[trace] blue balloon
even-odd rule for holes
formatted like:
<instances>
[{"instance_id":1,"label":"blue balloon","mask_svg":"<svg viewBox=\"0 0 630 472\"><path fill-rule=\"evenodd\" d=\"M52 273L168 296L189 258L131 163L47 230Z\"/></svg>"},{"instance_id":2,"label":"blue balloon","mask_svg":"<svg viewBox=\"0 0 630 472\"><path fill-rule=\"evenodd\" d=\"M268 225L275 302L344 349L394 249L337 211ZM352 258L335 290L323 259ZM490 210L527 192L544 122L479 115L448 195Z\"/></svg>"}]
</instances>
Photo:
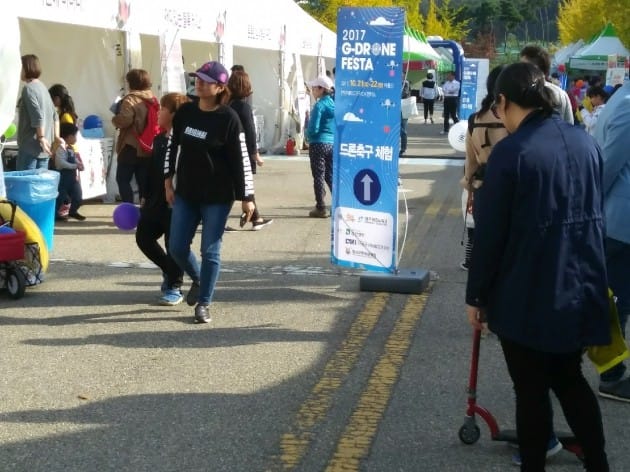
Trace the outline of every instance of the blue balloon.
<instances>
[{"instance_id":1,"label":"blue balloon","mask_svg":"<svg viewBox=\"0 0 630 472\"><path fill-rule=\"evenodd\" d=\"M90 129L101 128L104 126L100 117L96 115L89 115L84 119L83 124L83 128L86 129Z\"/></svg>"},{"instance_id":2,"label":"blue balloon","mask_svg":"<svg viewBox=\"0 0 630 472\"><path fill-rule=\"evenodd\" d=\"M15 233L15 230L11 227L6 225L2 225L1 227L0 225L0 234L10 234Z\"/></svg>"},{"instance_id":3,"label":"blue balloon","mask_svg":"<svg viewBox=\"0 0 630 472\"><path fill-rule=\"evenodd\" d=\"M128 231L136 228L140 217L140 209L134 204L125 202L120 204L114 209L113 218L114 223L119 229Z\"/></svg>"}]
</instances>

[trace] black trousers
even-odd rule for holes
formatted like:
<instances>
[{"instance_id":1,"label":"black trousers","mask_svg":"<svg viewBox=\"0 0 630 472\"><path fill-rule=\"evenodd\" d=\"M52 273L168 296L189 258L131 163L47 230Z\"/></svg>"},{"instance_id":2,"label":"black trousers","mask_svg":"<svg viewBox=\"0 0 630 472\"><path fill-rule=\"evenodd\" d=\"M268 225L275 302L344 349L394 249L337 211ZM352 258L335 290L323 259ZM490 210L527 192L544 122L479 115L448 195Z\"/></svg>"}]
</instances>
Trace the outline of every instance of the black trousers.
<instances>
[{"instance_id":1,"label":"black trousers","mask_svg":"<svg viewBox=\"0 0 630 472\"><path fill-rule=\"evenodd\" d=\"M145 256L159 267L166 276L168 289L179 289L183 283L183 272L177 264L158 242L159 238L164 235L165 241L165 245L168 249L171 212L170 208L162 213L154 213L142 212L136 231L136 243Z\"/></svg>"},{"instance_id":2,"label":"black trousers","mask_svg":"<svg viewBox=\"0 0 630 472\"><path fill-rule=\"evenodd\" d=\"M424 99L423 97L424 120L426 121L429 117L431 118L433 117L434 109L434 99Z\"/></svg>"},{"instance_id":3,"label":"black trousers","mask_svg":"<svg viewBox=\"0 0 630 472\"><path fill-rule=\"evenodd\" d=\"M449 119L452 118L454 123L456 123L460 120L457 116L457 111L458 97L444 97L444 126L443 131L448 132L450 128Z\"/></svg>"},{"instance_id":4,"label":"black trousers","mask_svg":"<svg viewBox=\"0 0 630 472\"><path fill-rule=\"evenodd\" d=\"M134 195L131 183L132 178L135 177L138 187L139 199L141 200L145 197L149 172L150 158L138 158L136 151L133 147L126 145L121 151L118 157L116 173L116 181L118 186L120 198L124 202L134 203Z\"/></svg>"},{"instance_id":5,"label":"black trousers","mask_svg":"<svg viewBox=\"0 0 630 472\"><path fill-rule=\"evenodd\" d=\"M516 425L522 462L521 471L544 472L547 446L552 433L552 411L549 390L553 391L560 403L566 419L584 452L586 470L594 472L608 472L609 468L605 451L605 442L599 403L581 371L582 352L566 353L542 353L502 338L501 343L510 376L513 382L516 396Z\"/></svg>"}]
</instances>

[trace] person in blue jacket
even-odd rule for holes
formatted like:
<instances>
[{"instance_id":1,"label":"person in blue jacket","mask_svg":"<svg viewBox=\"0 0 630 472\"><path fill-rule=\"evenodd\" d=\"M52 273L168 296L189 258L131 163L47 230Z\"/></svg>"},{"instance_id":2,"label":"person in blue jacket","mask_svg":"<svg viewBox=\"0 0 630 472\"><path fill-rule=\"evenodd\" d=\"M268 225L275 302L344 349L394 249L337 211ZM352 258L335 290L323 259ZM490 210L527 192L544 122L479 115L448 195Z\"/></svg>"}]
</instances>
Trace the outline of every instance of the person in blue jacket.
<instances>
[{"instance_id":1,"label":"person in blue jacket","mask_svg":"<svg viewBox=\"0 0 630 472\"><path fill-rule=\"evenodd\" d=\"M603 181L604 200L606 219L606 254L608 275L610 287L617 298L617 305L622 332L624 332L630 310L630 225L628 221L630 214L630 143L630 81L616 91L602 110L594 130L594 137L601 147L604 162ZM604 397L627 402L630 401L630 377L624 376L626 369L625 363L620 363L600 375L599 394Z\"/></svg>"},{"instance_id":2,"label":"person in blue jacket","mask_svg":"<svg viewBox=\"0 0 630 472\"><path fill-rule=\"evenodd\" d=\"M516 423L523 471L544 471L548 442L552 432L552 413L549 391L553 391L559 400L568 422L583 450L586 470L608 471L602 420L597 399L580 369L584 347L610 344L606 268L604 248L604 221L601 153L591 136L553 115L553 98L546 88L544 74L532 64L518 63L509 66L500 74L495 89L495 109L510 135L496 144L488 160L483 186L477 192L474 213L476 232L466 290L466 309L469 322L477 330L486 318L489 328L498 335L516 395Z\"/></svg>"},{"instance_id":3,"label":"person in blue jacket","mask_svg":"<svg viewBox=\"0 0 630 472\"><path fill-rule=\"evenodd\" d=\"M307 83L316 102L311 111L306 132L309 145L309 156L314 185L314 190L316 205L309 213L309 217L320 218L325 218L329 216L324 200L325 194L325 184L332 194L332 169L334 134L334 116L335 106L332 96L334 92L334 85L331 79L326 76L320 76Z\"/></svg>"}]
</instances>

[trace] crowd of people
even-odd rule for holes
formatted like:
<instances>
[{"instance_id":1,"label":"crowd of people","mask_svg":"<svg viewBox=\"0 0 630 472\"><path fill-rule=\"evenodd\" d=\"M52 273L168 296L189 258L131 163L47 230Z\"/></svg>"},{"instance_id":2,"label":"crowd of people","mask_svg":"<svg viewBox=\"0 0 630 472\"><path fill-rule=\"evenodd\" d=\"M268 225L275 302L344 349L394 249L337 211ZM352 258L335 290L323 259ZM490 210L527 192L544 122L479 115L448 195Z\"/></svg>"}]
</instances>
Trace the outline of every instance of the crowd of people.
<instances>
[{"instance_id":1,"label":"crowd of people","mask_svg":"<svg viewBox=\"0 0 630 472\"><path fill-rule=\"evenodd\" d=\"M567 93L551 79L549 54L539 46L526 46L520 53L520 62L493 68L488 77L486 94L479 109L469 118L462 186L467 235L465 259L460 266L467 271L466 308L468 320L475 330L487 327L498 336L515 392L519 452L514 458L524 471L544 471L546 458L562 448L554 432L550 394L553 390L583 451L586 470L608 471L602 420L597 399L582 372L581 361L585 347L610 344L609 287L615 295L622 333L630 311L630 227L627 223L630 204L630 84L607 89L596 78L588 85L577 79ZM273 222L260 213L254 190L254 173L264 162L258 150L251 102L252 84L242 65L228 70L219 62L209 61L194 72L194 95L168 93L160 98L158 121L161 131L153 140L150 152L141 146L138 134L148 120L147 101L154 99L148 71L133 69L126 74L128 91L116 108L111 122L118 130L116 179L122 202L134 202L132 178L137 182L141 213L136 232L137 246L163 273L159 304L176 305L183 301L184 273L192 280L185 302L194 307L194 322L210 322L210 306L220 271L222 238L233 203L241 201L241 223L258 230ZM40 80L41 67L35 55L22 56L23 88L19 108L17 170L50 167L61 172L56 209L59 218L86 219L78 211L82 201L78 172L84 169L76 147L79 118L68 90L59 83L47 89ZM324 218L331 216L325 205L326 187L333 192L334 81L324 74L306 83L314 99L306 130L315 201L309 217ZM600 374L600 396L630 402L630 378L622 361ZM451 122L458 123L457 106L461 85L450 72L443 86L444 112L442 133L448 133ZM440 93L431 72L421 84L425 123L434 122L434 104ZM190 246L201 224L200 263ZM401 155L406 149L406 124L401 117Z\"/></svg>"},{"instance_id":2,"label":"crowd of people","mask_svg":"<svg viewBox=\"0 0 630 472\"><path fill-rule=\"evenodd\" d=\"M234 200L242 201L241 228L250 223L255 232L274 222L261 214L254 196L254 173L264 162L258 150L252 104L252 84L243 66L234 65L229 73L220 62L209 61L191 75L195 80L194 90L187 94L168 93L161 97L156 119L160 132L153 136L148 147L144 142L144 130L151 122L151 103L156 102L149 73L142 69L130 69L126 75L126 93L112 107L112 124L116 129L116 179L120 200L125 203L140 202L140 217L136 231L136 242L141 251L162 270L159 304L176 306L184 300L182 289L184 273L192 282L185 301L194 308L194 321L204 324L210 320L209 307L219 274L221 240L224 232L234 230L226 224ZM19 103L17 171L46 168L60 172L55 211L57 221L87 219L77 211L83 203L79 174L84 168L77 145L80 121L72 97L64 85L56 84L47 89L40 79L42 69L38 56L30 54L22 56L22 78L24 85ZM306 130L316 204L308 215L319 219L331 216L325 205L326 185L332 193L332 159L334 132L334 84L328 76L320 76L308 83L314 102ZM201 224L200 264L191 249L192 239ZM162 236L165 241L165 248L158 242Z\"/></svg>"}]
</instances>

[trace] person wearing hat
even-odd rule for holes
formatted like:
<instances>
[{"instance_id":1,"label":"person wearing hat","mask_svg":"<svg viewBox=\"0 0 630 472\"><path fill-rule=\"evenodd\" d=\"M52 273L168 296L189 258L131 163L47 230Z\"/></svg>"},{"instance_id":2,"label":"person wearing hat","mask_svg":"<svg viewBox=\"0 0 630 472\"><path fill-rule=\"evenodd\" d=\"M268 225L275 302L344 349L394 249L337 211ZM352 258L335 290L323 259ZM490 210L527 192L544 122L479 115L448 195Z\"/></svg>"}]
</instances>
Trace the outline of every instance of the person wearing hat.
<instances>
[{"instance_id":1,"label":"person wearing hat","mask_svg":"<svg viewBox=\"0 0 630 472\"><path fill-rule=\"evenodd\" d=\"M332 95L335 86L329 77L322 75L307 83L316 102L311 111L306 133L309 144L309 156L314 185L314 190L316 205L309 213L309 217L320 218L325 218L329 216L324 202L326 184L332 194L332 166L334 135L334 115L335 107Z\"/></svg>"},{"instance_id":2,"label":"person wearing hat","mask_svg":"<svg viewBox=\"0 0 630 472\"><path fill-rule=\"evenodd\" d=\"M189 258L193 238L200 223L202 227L201 240L201 265L198 269L200 283L193 283L186 297L189 306L196 305L194 312L194 322L207 324L210 320L209 307L219 275L221 242L228 216L234 200L240 200L246 221L250 221L254 210L254 187L253 176L242 126L236 112L228 106L230 95L227 85L229 72L220 62L210 61L201 66L195 73L195 90L199 100L181 105L173 117L172 130L166 154L164 167L166 200L172 207L169 247L170 254L182 269L189 267Z\"/></svg>"}]
</instances>

